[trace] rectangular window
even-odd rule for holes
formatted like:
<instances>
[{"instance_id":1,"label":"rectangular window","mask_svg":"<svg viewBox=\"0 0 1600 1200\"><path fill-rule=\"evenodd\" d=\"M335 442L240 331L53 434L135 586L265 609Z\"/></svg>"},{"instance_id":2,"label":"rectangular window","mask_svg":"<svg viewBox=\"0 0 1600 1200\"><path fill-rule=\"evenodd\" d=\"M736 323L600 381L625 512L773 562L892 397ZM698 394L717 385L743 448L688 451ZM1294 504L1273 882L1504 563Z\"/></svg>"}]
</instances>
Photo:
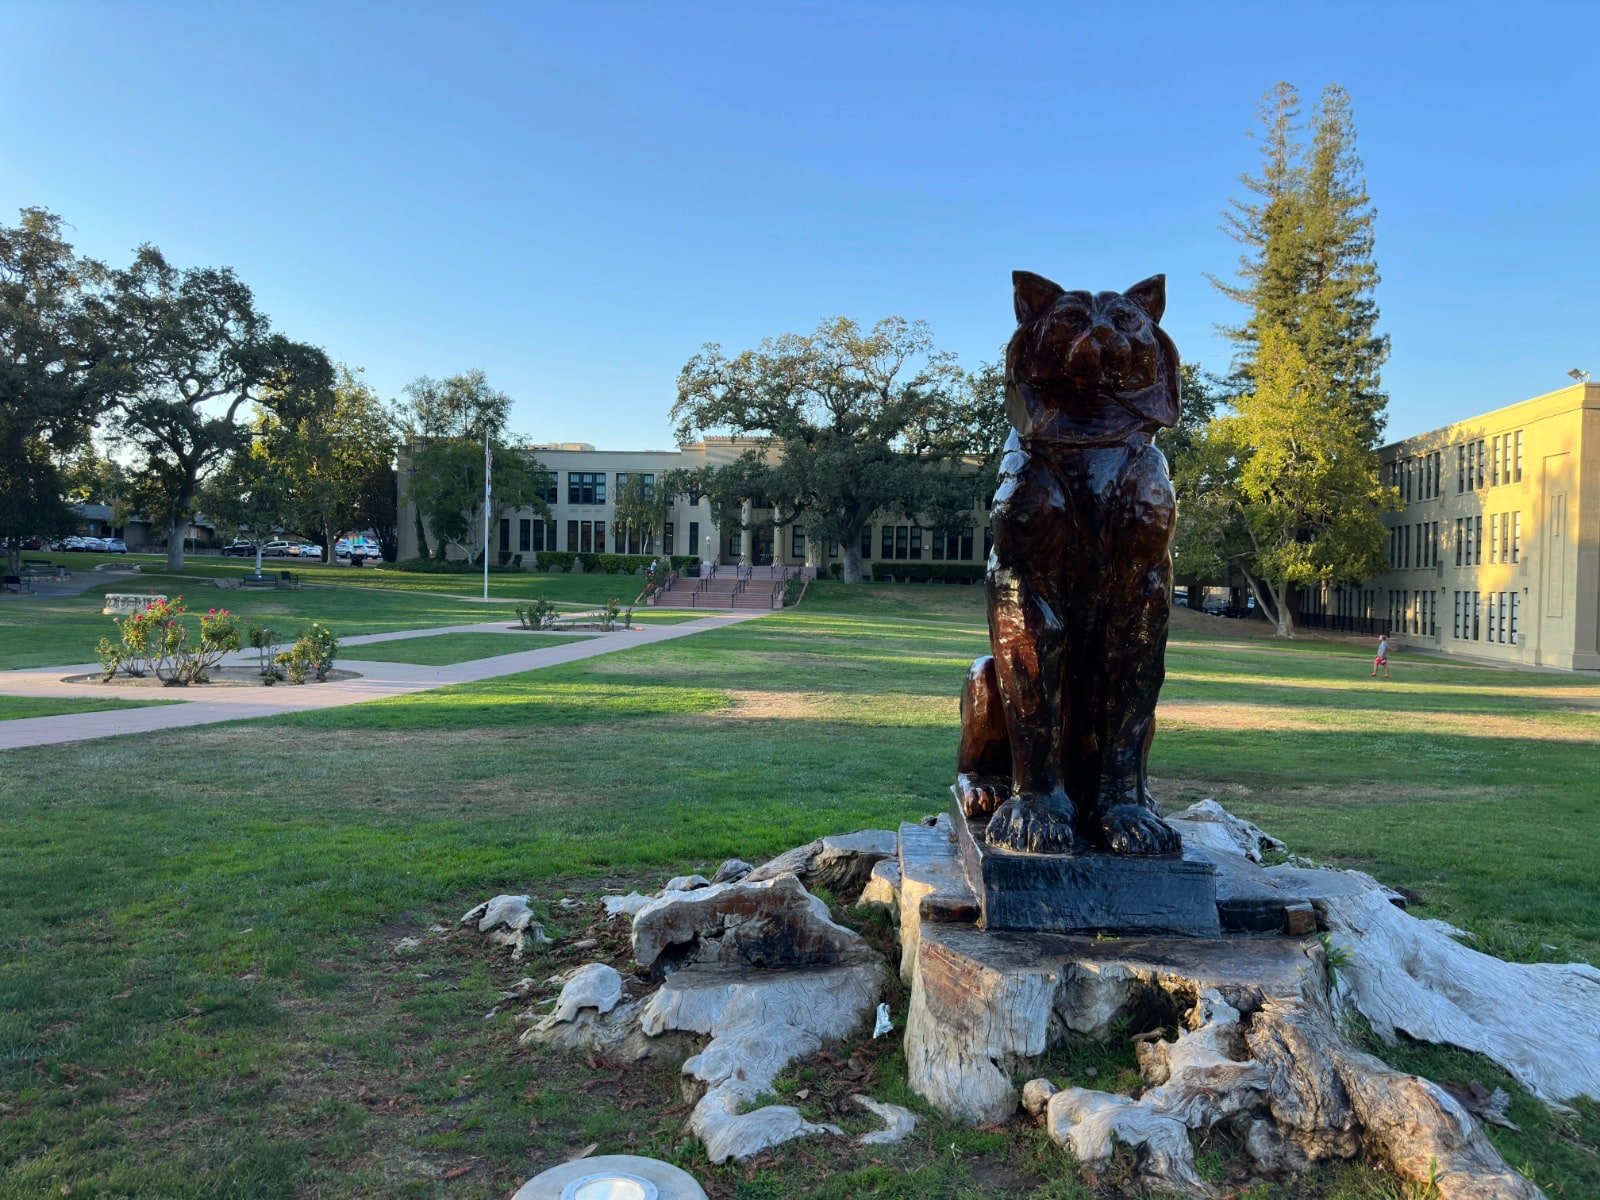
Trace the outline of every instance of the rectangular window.
<instances>
[{"instance_id":1,"label":"rectangular window","mask_svg":"<svg viewBox=\"0 0 1600 1200\"><path fill-rule=\"evenodd\" d=\"M690 521L688 529L688 542L687 551L689 555L698 557L700 552L700 529L698 521Z\"/></svg>"},{"instance_id":2,"label":"rectangular window","mask_svg":"<svg viewBox=\"0 0 1600 1200\"><path fill-rule=\"evenodd\" d=\"M602 504L606 503L606 474L602 472L569 472L568 503L588 505Z\"/></svg>"},{"instance_id":3,"label":"rectangular window","mask_svg":"<svg viewBox=\"0 0 1600 1200\"><path fill-rule=\"evenodd\" d=\"M870 560L871 556L871 528L868 526L862 529L859 548L860 556L863 560Z\"/></svg>"},{"instance_id":4,"label":"rectangular window","mask_svg":"<svg viewBox=\"0 0 1600 1200\"><path fill-rule=\"evenodd\" d=\"M1510 555L1510 561L1516 563L1520 561L1521 512L1517 510L1512 516Z\"/></svg>"},{"instance_id":5,"label":"rectangular window","mask_svg":"<svg viewBox=\"0 0 1600 1200\"><path fill-rule=\"evenodd\" d=\"M1481 489L1485 486L1486 472L1486 442L1481 439L1477 442L1477 488Z\"/></svg>"},{"instance_id":6,"label":"rectangular window","mask_svg":"<svg viewBox=\"0 0 1600 1200\"><path fill-rule=\"evenodd\" d=\"M568 552L577 552L579 548L578 542L579 538L579 523L575 520L568 520L567 525L567 543L566 548Z\"/></svg>"},{"instance_id":7,"label":"rectangular window","mask_svg":"<svg viewBox=\"0 0 1600 1200\"><path fill-rule=\"evenodd\" d=\"M903 525L896 527L894 558L903 560L908 557L908 527Z\"/></svg>"},{"instance_id":8,"label":"rectangular window","mask_svg":"<svg viewBox=\"0 0 1600 1200\"><path fill-rule=\"evenodd\" d=\"M1497 486L1500 482L1501 442L1500 436L1494 436L1491 441L1491 463L1490 482L1491 486Z\"/></svg>"},{"instance_id":9,"label":"rectangular window","mask_svg":"<svg viewBox=\"0 0 1600 1200\"><path fill-rule=\"evenodd\" d=\"M1519 605L1520 597L1518 592L1514 591L1510 593L1509 622L1509 642L1514 645L1518 643Z\"/></svg>"},{"instance_id":10,"label":"rectangular window","mask_svg":"<svg viewBox=\"0 0 1600 1200\"><path fill-rule=\"evenodd\" d=\"M558 496L557 491L558 485L556 473L552 471L541 471L536 474L534 481L535 493L547 504L554 504L558 502Z\"/></svg>"},{"instance_id":11,"label":"rectangular window","mask_svg":"<svg viewBox=\"0 0 1600 1200\"><path fill-rule=\"evenodd\" d=\"M1519 430L1514 433L1514 481L1521 482L1523 475L1523 432Z\"/></svg>"},{"instance_id":12,"label":"rectangular window","mask_svg":"<svg viewBox=\"0 0 1600 1200\"><path fill-rule=\"evenodd\" d=\"M931 540L931 558L936 561L942 561L945 556L945 533L941 530L932 531Z\"/></svg>"},{"instance_id":13,"label":"rectangular window","mask_svg":"<svg viewBox=\"0 0 1600 1200\"><path fill-rule=\"evenodd\" d=\"M1480 641L1480 593L1475 591L1472 594L1472 607L1471 640Z\"/></svg>"},{"instance_id":14,"label":"rectangular window","mask_svg":"<svg viewBox=\"0 0 1600 1200\"><path fill-rule=\"evenodd\" d=\"M532 520L528 519L520 519L518 535L519 548L520 552L528 552L532 550L531 535Z\"/></svg>"},{"instance_id":15,"label":"rectangular window","mask_svg":"<svg viewBox=\"0 0 1600 1200\"><path fill-rule=\"evenodd\" d=\"M1500 542L1499 535L1501 514L1491 514L1490 521L1490 563L1496 563L1500 562Z\"/></svg>"},{"instance_id":16,"label":"rectangular window","mask_svg":"<svg viewBox=\"0 0 1600 1200\"><path fill-rule=\"evenodd\" d=\"M584 553L593 553L593 525L591 521L580 521L580 539L579 552Z\"/></svg>"},{"instance_id":17,"label":"rectangular window","mask_svg":"<svg viewBox=\"0 0 1600 1200\"><path fill-rule=\"evenodd\" d=\"M1486 641L1492 643L1496 641L1497 628L1496 619L1496 593L1489 593L1487 599Z\"/></svg>"},{"instance_id":18,"label":"rectangular window","mask_svg":"<svg viewBox=\"0 0 1600 1200\"><path fill-rule=\"evenodd\" d=\"M919 526L912 526L910 532L910 558L914 560L921 560L923 548L923 529Z\"/></svg>"},{"instance_id":19,"label":"rectangular window","mask_svg":"<svg viewBox=\"0 0 1600 1200\"><path fill-rule=\"evenodd\" d=\"M885 560L892 560L894 556L894 526L885 524L882 528L880 559Z\"/></svg>"},{"instance_id":20,"label":"rectangular window","mask_svg":"<svg viewBox=\"0 0 1600 1200\"><path fill-rule=\"evenodd\" d=\"M1467 447L1467 490L1474 490L1477 471L1476 463L1477 449L1477 443L1469 443Z\"/></svg>"},{"instance_id":21,"label":"rectangular window","mask_svg":"<svg viewBox=\"0 0 1600 1200\"><path fill-rule=\"evenodd\" d=\"M962 533L960 537L960 552L959 557L961 561L972 561L974 556L974 528L969 526Z\"/></svg>"},{"instance_id":22,"label":"rectangular window","mask_svg":"<svg viewBox=\"0 0 1600 1200\"><path fill-rule=\"evenodd\" d=\"M499 550L504 553L510 553L510 534L511 530L509 518L501 518L499 522Z\"/></svg>"},{"instance_id":23,"label":"rectangular window","mask_svg":"<svg viewBox=\"0 0 1600 1200\"><path fill-rule=\"evenodd\" d=\"M1455 521L1455 564L1458 568L1464 564L1463 558L1464 552L1464 539L1462 527L1463 523L1462 518L1457 517Z\"/></svg>"},{"instance_id":24,"label":"rectangular window","mask_svg":"<svg viewBox=\"0 0 1600 1200\"><path fill-rule=\"evenodd\" d=\"M1458 494L1464 492L1465 488L1465 447L1458 444L1457 448L1458 468Z\"/></svg>"},{"instance_id":25,"label":"rectangular window","mask_svg":"<svg viewBox=\"0 0 1600 1200\"><path fill-rule=\"evenodd\" d=\"M606 553L606 526L604 521L596 521L594 524L595 553Z\"/></svg>"},{"instance_id":26,"label":"rectangular window","mask_svg":"<svg viewBox=\"0 0 1600 1200\"><path fill-rule=\"evenodd\" d=\"M1509 593L1501 592L1499 602L1499 641L1504 644L1509 640L1514 642L1514 638L1508 639L1508 632L1507 628L1509 603L1508 599Z\"/></svg>"},{"instance_id":27,"label":"rectangular window","mask_svg":"<svg viewBox=\"0 0 1600 1200\"><path fill-rule=\"evenodd\" d=\"M1474 527L1472 560L1476 564L1482 564L1483 519L1481 514L1473 518Z\"/></svg>"},{"instance_id":28,"label":"rectangular window","mask_svg":"<svg viewBox=\"0 0 1600 1200\"><path fill-rule=\"evenodd\" d=\"M666 521L663 525L663 553L669 557L674 554L674 523Z\"/></svg>"},{"instance_id":29,"label":"rectangular window","mask_svg":"<svg viewBox=\"0 0 1600 1200\"><path fill-rule=\"evenodd\" d=\"M791 529L791 556L798 558L804 558L806 551L806 531L804 525L794 525Z\"/></svg>"},{"instance_id":30,"label":"rectangular window","mask_svg":"<svg viewBox=\"0 0 1600 1200\"><path fill-rule=\"evenodd\" d=\"M1452 638L1460 639L1461 635L1462 613L1462 594L1459 590L1454 592L1454 612Z\"/></svg>"},{"instance_id":31,"label":"rectangular window","mask_svg":"<svg viewBox=\"0 0 1600 1200\"><path fill-rule=\"evenodd\" d=\"M641 476L642 480L642 491L643 499L647 502L653 502L655 495L655 477L654 473L646 473Z\"/></svg>"},{"instance_id":32,"label":"rectangular window","mask_svg":"<svg viewBox=\"0 0 1600 1200\"><path fill-rule=\"evenodd\" d=\"M1401 564L1402 568L1409 568L1411 564L1411 526L1407 525L1402 527L1402 559Z\"/></svg>"}]
</instances>

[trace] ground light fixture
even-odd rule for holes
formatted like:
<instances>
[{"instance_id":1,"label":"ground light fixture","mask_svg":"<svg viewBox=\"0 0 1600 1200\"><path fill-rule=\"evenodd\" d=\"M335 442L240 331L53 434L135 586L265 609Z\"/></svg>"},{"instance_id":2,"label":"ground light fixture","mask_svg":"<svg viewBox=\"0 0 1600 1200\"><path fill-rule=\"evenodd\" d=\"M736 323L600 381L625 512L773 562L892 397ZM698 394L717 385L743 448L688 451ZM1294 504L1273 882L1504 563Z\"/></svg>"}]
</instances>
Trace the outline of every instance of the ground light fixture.
<instances>
[{"instance_id":1,"label":"ground light fixture","mask_svg":"<svg viewBox=\"0 0 1600 1200\"><path fill-rule=\"evenodd\" d=\"M547 1170L527 1182L515 1194L511 1200L706 1200L706 1194L691 1176L673 1165L649 1158L627 1155L610 1155L576 1160Z\"/></svg>"}]
</instances>

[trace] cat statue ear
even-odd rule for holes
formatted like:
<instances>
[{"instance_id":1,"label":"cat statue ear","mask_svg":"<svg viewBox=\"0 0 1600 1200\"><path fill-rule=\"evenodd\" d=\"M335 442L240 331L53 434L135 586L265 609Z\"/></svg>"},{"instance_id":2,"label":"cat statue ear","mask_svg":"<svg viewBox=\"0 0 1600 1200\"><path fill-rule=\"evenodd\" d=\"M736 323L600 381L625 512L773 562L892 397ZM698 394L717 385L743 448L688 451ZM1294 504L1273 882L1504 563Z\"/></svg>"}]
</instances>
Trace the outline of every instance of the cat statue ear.
<instances>
[{"instance_id":1,"label":"cat statue ear","mask_svg":"<svg viewBox=\"0 0 1600 1200\"><path fill-rule=\"evenodd\" d=\"M1166 300L1164 274L1156 274L1126 289L1123 294L1134 302L1149 316L1152 321L1158 324L1164 312Z\"/></svg>"},{"instance_id":2,"label":"cat statue ear","mask_svg":"<svg viewBox=\"0 0 1600 1200\"><path fill-rule=\"evenodd\" d=\"M1053 305L1066 291L1061 286L1039 275L1030 272L1017 270L1013 271L1014 303L1018 324L1025 324Z\"/></svg>"}]
</instances>

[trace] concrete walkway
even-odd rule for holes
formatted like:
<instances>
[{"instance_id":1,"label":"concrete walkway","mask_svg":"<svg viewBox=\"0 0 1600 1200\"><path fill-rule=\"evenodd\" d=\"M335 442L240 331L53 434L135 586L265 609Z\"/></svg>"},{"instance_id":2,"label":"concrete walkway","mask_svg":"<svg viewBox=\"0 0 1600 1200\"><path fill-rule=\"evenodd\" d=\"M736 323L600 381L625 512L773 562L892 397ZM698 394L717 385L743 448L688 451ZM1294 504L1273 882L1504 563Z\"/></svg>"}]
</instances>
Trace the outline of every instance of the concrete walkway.
<instances>
[{"instance_id":1,"label":"concrete walkway","mask_svg":"<svg viewBox=\"0 0 1600 1200\"><path fill-rule=\"evenodd\" d=\"M175 704L0 721L0 751L343 706L553 666L718 629L767 615L764 611L714 613L693 621L642 627L450 665L433 666L361 660L359 645L454 633L499 634L533 644L543 635L508 628L504 621L391 632L342 639L338 667L358 672L361 678L301 686L284 683L273 687L235 687L214 689L112 688L93 683L65 684L62 677L98 672L98 663L0 672L0 695L179 701ZM226 665L254 665L257 653L253 650L227 655Z\"/></svg>"}]
</instances>

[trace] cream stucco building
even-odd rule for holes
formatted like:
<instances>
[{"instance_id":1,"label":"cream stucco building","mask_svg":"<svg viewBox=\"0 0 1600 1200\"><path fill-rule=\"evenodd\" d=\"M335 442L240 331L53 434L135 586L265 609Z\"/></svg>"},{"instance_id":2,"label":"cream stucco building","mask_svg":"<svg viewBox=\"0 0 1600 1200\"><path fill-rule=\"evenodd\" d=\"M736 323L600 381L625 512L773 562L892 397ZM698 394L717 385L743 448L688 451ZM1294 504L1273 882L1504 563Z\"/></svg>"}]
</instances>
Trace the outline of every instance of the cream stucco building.
<instances>
[{"instance_id":1,"label":"cream stucco building","mask_svg":"<svg viewBox=\"0 0 1600 1200\"><path fill-rule=\"evenodd\" d=\"M1583 670L1600 670L1600 384L1581 383L1383 447L1379 452L1384 481L1398 489L1401 509L1387 518L1389 572L1359 587L1326 587L1301 595L1305 624L1369 631L1390 629L1400 646L1411 645L1475 658Z\"/></svg>"},{"instance_id":2,"label":"cream stucco building","mask_svg":"<svg viewBox=\"0 0 1600 1200\"><path fill-rule=\"evenodd\" d=\"M506 512L490 535L492 548L504 553L525 555L541 551L686 555L711 563L823 567L842 558L842 546L818 546L807 535L803 520L787 526L774 526L771 511L746 505L741 520L719 527L709 501L699 496L681 496L674 502L658 546L643 542L636 531L618 531L614 505L623 482L638 473L650 484L670 470L727 466L753 444L742 439L709 437L669 451L607 451L586 443L558 443L527 447L551 478L545 500L551 510L548 519L530 509ZM983 564L988 552L987 518L981 510L974 510L970 525L951 535L925 529L903 515L883 515L868 525L861 544L863 566L908 561ZM413 507L401 488L399 519L399 559L418 556ZM404 479L406 458L402 454L400 474Z\"/></svg>"}]
</instances>

